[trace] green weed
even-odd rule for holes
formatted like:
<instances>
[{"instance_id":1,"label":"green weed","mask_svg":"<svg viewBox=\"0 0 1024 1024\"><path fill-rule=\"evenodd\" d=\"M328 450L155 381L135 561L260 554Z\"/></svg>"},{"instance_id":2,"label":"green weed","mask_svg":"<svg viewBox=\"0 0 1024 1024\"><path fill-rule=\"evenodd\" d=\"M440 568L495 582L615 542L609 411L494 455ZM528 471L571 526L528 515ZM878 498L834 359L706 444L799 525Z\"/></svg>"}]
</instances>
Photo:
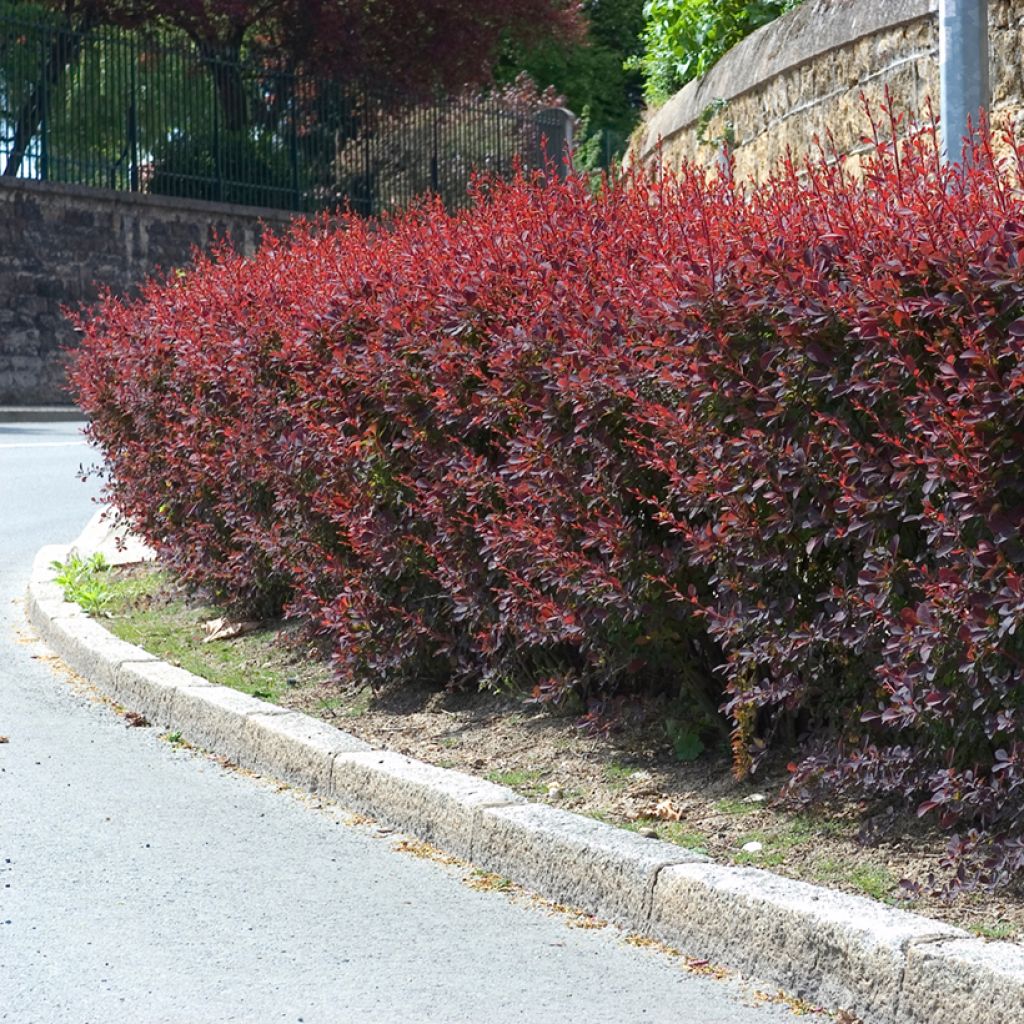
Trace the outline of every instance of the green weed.
<instances>
[{"instance_id":1,"label":"green weed","mask_svg":"<svg viewBox=\"0 0 1024 1024\"><path fill-rule=\"evenodd\" d=\"M993 924L980 923L968 925L970 931L979 937L986 939L997 941L1012 939L1016 933L1014 926L1006 922L997 922Z\"/></svg>"},{"instance_id":2,"label":"green weed","mask_svg":"<svg viewBox=\"0 0 1024 1024\"><path fill-rule=\"evenodd\" d=\"M76 552L71 551L65 562L55 561L50 564L56 572L55 580L62 589L66 601L80 605L89 615L100 615L104 613L112 598L108 576L110 565L102 553L96 553L84 559Z\"/></svg>"}]
</instances>

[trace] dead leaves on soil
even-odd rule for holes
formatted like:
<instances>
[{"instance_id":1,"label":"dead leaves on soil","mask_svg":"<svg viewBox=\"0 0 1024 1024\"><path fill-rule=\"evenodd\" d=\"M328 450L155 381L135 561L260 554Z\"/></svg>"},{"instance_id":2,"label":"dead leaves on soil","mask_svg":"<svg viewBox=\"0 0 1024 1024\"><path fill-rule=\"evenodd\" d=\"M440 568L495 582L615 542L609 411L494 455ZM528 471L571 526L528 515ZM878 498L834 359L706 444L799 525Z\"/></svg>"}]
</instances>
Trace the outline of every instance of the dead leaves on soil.
<instances>
[{"instance_id":1,"label":"dead leaves on soil","mask_svg":"<svg viewBox=\"0 0 1024 1024\"><path fill-rule=\"evenodd\" d=\"M679 822L686 816L686 810L682 805L674 801L668 795L662 795L659 799L636 805L624 814L628 820L635 821L642 819L654 819L667 822Z\"/></svg>"}]
</instances>

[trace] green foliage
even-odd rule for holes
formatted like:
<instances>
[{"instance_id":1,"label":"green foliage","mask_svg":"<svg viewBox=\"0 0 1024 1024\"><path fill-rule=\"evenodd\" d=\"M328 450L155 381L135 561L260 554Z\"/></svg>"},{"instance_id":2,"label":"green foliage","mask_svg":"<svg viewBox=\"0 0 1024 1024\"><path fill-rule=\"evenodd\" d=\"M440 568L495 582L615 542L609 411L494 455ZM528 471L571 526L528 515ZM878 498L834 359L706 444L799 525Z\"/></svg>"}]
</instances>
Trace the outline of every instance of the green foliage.
<instances>
[{"instance_id":1,"label":"green foliage","mask_svg":"<svg viewBox=\"0 0 1024 1024\"><path fill-rule=\"evenodd\" d=\"M292 208L301 192L293 178L287 155L274 148L272 140L263 140L248 133L222 133L219 137L212 134L175 136L156 148L153 173L147 190L154 194L184 196L206 200L279 208Z\"/></svg>"},{"instance_id":2,"label":"green foliage","mask_svg":"<svg viewBox=\"0 0 1024 1024\"><path fill-rule=\"evenodd\" d=\"M110 567L104 555L97 553L84 560L77 552L72 551L65 562L55 561L50 564L56 572L55 581L62 588L65 600L78 604L88 613L94 615L102 614L111 599L111 593L106 575Z\"/></svg>"},{"instance_id":3,"label":"green foliage","mask_svg":"<svg viewBox=\"0 0 1024 1024\"><path fill-rule=\"evenodd\" d=\"M643 55L629 61L630 67L642 70L645 83L645 95L651 103L661 102L691 80L705 74L726 52L751 33L799 4L803 0L647 0L643 9L645 21L642 37L645 48Z\"/></svg>"},{"instance_id":4,"label":"green foliage","mask_svg":"<svg viewBox=\"0 0 1024 1024\"><path fill-rule=\"evenodd\" d=\"M529 48L507 44L496 72L498 81L511 81L524 70L542 90L550 85L565 98L566 105L582 119L577 139L577 164L586 170L607 167L621 155L642 108L642 77L637 67L625 65L642 54L643 0L584 0L582 11L587 27L586 37L581 41L550 38Z\"/></svg>"}]
</instances>

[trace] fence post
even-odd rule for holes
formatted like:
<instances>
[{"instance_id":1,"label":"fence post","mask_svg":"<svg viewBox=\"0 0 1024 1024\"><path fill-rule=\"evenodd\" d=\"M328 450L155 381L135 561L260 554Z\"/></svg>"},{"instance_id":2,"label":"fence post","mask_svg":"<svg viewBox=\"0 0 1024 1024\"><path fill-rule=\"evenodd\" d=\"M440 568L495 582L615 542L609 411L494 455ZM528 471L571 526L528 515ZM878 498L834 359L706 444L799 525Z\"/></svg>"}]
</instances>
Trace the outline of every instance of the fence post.
<instances>
[{"instance_id":1,"label":"fence post","mask_svg":"<svg viewBox=\"0 0 1024 1024\"><path fill-rule=\"evenodd\" d=\"M939 0L939 55L941 75L940 125L943 158L950 163L959 163L964 142L978 126L979 110L989 106L988 0Z\"/></svg>"},{"instance_id":2,"label":"fence post","mask_svg":"<svg viewBox=\"0 0 1024 1024\"><path fill-rule=\"evenodd\" d=\"M543 110L534 115L534 128L537 138L537 153L539 166L544 170L549 164L554 166L556 178L563 181L570 171L574 139L575 113L562 107L551 107Z\"/></svg>"},{"instance_id":3,"label":"fence post","mask_svg":"<svg viewBox=\"0 0 1024 1024\"><path fill-rule=\"evenodd\" d=\"M371 151L371 116L370 107L371 101L368 89L364 86L363 93L363 99L364 107L362 128L363 136L363 145L362 150L364 169L364 182L363 211L365 216L372 215L374 206L373 197L373 181Z\"/></svg>"}]
</instances>

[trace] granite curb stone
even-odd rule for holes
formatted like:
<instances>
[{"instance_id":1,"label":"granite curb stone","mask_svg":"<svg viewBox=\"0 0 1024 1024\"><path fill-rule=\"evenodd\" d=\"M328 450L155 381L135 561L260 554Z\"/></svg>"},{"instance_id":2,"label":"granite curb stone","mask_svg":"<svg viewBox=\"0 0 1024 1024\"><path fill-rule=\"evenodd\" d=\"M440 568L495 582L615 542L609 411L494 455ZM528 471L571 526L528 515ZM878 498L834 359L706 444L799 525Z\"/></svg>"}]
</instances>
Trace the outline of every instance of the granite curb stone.
<instances>
[{"instance_id":1,"label":"granite curb stone","mask_svg":"<svg viewBox=\"0 0 1024 1024\"><path fill-rule=\"evenodd\" d=\"M65 557L71 546L48 546L37 553L28 590L27 615L57 655L124 706L243 766L301 785L561 902L574 905L693 954L712 959L830 1007L854 1010L866 1024L1024 1024L1024 947L1009 943L985 943L949 926L861 898L786 879L766 871L715 865L703 856L546 805L530 804L515 792L482 779L426 764L391 751L372 750L362 741L313 718L208 682L114 637L76 606L64 602L50 564Z\"/></svg>"},{"instance_id":2,"label":"granite curb stone","mask_svg":"<svg viewBox=\"0 0 1024 1024\"><path fill-rule=\"evenodd\" d=\"M736 868L707 863L669 867L660 873L655 888L650 921L651 934L691 951L761 975L808 1001L851 1010L868 1021L894 1022L909 948L913 942L967 937L962 930L864 898L823 888L754 868Z\"/></svg>"},{"instance_id":3,"label":"granite curb stone","mask_svg":"<svg viewBox=\"0 0 1024 1024\"><path fill-rule=\"evenodd\" d=\"M161 661L144 663L132 662L122 664L116 669L109 695L121 705L144 715L151 724L157 727L170 728L175 725L174 711L177 694L182 690L209 687L215 685L183 669Z\"/></svg>"},{"instance_id":4,"label":"granite curb stone","mask_svg":"<svg viewBox=\"0 0 1024 1024\"><path fill-rule=\"evenodd\" d=\"M506 805L525 804L525 799L510 789L460 772L431 765L392 751L374 750L366 752L340 754L334 761L331 794L343 805L379 818L398 828L410 831L420 839L465 859L470 859L482 814L486 809Z\"/></svg>"},{"instance_id":5,"label":"granite curb stone","mask_svg":"<svg viewBox=\"0 0 1024 1024\"><path fill-rule=\"evenodd\" d=\"M969 1021L973 1024L1021 1024L1024 1020L1024 946L1005 942L984 943L974 939L911 944L901 992L897 1024L958 1024Z\"/></svg>"},{"instance_id":6,"label":"granite curb stone","mask_svg":"<svg viewBox=\"0 0 1024 1024\"><path fill-rule=\"evenodd\" d=\"M655 881L660 870L668 865L707 861L702 855L586 817L543 804L525 804L521 806L488 808L479 818L471 855L474 864L510 878L560 903L582 906L603 918L633 928L648 918Z\"/></svg>"},{"instance_id":7,"label":"granite curb stone","mask_svg":"<svg viewBox=\"0 0 1024 1024\"><path fill-rule=\"evenodd\" d=\"M249 716L244 725L239 761L244 767L267 772L283 780L321 795L332 796L334 760L339 754L370 750L369 744L305 714L289 711L284 714L268 714L262 710Z\"/></svg>"}]
</instances>

